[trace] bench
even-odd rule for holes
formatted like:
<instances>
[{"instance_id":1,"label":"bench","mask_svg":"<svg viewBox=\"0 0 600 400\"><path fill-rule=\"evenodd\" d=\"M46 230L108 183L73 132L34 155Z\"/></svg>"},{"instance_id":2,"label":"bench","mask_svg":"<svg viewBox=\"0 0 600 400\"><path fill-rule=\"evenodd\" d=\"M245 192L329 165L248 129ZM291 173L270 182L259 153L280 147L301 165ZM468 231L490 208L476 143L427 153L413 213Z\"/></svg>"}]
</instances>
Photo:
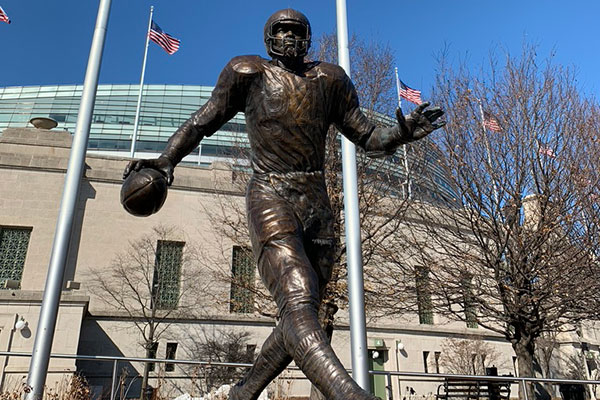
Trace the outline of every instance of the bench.
<instances>
[{"instance_id":1,"label":"bench","mask_svg":"<svg viewBox=\"0 0 600 400\"><path fill-rule=\"evenodd\" d=\"M446 378L443 383L438 386L436 396L436 400L448 400L452 399L467 400L477 400L481 399L498 400L509 400L510 394L510 387L511 383L507 381L494 381L476 380L454 379Z\"/></svg>"}]
</instances>

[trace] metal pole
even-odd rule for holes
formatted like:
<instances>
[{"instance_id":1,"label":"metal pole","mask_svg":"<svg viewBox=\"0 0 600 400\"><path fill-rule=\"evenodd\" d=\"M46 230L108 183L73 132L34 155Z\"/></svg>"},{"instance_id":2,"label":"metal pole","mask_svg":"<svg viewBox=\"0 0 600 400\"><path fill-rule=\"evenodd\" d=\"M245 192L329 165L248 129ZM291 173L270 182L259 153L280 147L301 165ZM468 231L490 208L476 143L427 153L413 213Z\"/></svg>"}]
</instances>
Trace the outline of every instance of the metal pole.
<instances>
[{"instance_id":1,"label":"metal pole","mask_svg":"<svg viewBox=\"0 0 600 400\"><path fill-rule=\"evenodd\" d=\"M410 177L410 173L408 159L408 149L407 145L403 144L402 147L403 153L405 172L406 170L406 183L407 197L409 200L412 196L412 187ZM397 90L398 104L399 109L401 109L402 103L402 98L400 95L400 82L398 73L398 69L399 68L395 67L395 74Z\"/></svg>"},{"instance_id":2,"label":"metal pole","mask_svg":"<svg viewBox=\"0 0 600 400\"><path fill-rule=\"evenodd\" d=\"M115 400L116 381L118 360L114 360L113 363L112 379L111 384L111 391L110 400Z\"/></svg>"},{"instance_id":3,"label":"metal pole","mask_svg":"<svg viewBox=\"0 0 600 400\"><path fill-rule=\"evenodd\" d=\"M499 192L496 181L493 177L493 171L491 155L491 150L488 138L487 137L487 131L485 125L485 116L481 100L477 98L479 106L480 113L481 123L483 134L484 143L486 148L486 157L488 165L492 179L494 199L496 203L495 207L499 207Z\"/></svg>"},{"instance_id":4,"label":"metal pole","mask_svg":"<svg viewBox=\"0 0 600 400\"><path fill-rule=\"evenodd\" d=\"M357 185L356 156L355 146L348 140L342 137L343 190L344 196L345 230L347 250L348 268L348 282L352 364L353 378L364 390L369 390L369 378L364 300L364 287L362 265L359 208ZM336 0L337 18L338 53L339 63L350 77L346 3L345 0Z\"/></svg>"},{"instance_id":5,"label":"metal pole","mask_svg":"<svg viewBox=\"0 0 600 400\"><path fill-rule=\"evenodd\" d=\"M49 266L32 355L27 383L31 390L26 396L26 400L37 400L42 398L46 379L59 306L74 216L76 208L80 183L84 167L87 144L92 117L104 44L111 4L111 0L100 0L95 29L91 46L73 142L68 165Z\"/></svg>"},{"instance_id":6,"label":"metal pole","mask_svg":"<svg viewBox=\"0 0 600 400\"><path fill-rule=\"evenodd\" d=\"M149 42L149 35L151 27L153 12L153 6L151 6L146 38L144 55L140 80L139 90L137 103L136 112L134 123L134 128L132 138L130 153L130 157L134 159L136 141L137 139L137 134L139 123L139 119L141 106L143 87L147 57L148 48Z\"/></svg>"},{"instance_id":7,"label":"metal pole","mask_svg":"<svg viewBox=\"0 0 600 400\"><path fill-rule=\"evenodd\" d=\"M521 380L522 385L523 387L524 397L525 399L523 400L528 400L528 395L527 391L528 391L527 385L525 380Z\"/></svg>"}]
</instances>

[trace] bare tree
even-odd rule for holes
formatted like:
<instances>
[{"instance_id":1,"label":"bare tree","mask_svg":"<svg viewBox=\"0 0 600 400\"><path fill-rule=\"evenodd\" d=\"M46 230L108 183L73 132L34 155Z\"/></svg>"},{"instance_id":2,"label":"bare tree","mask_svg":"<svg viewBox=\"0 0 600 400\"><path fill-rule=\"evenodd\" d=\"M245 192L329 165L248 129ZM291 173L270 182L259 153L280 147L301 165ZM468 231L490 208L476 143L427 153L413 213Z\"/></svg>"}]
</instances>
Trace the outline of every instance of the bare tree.
<instances>
[{"instance_id":1,"label":"bare tree","mask_svg":"<svg viewBox=\"0 0 600 400\"><path fill-rule=\"evenodd\" d=\"M433 138L446 157L439 160L439 167L447 171L456 195L456 206L434 206L423 204L414 208L417 221L411 224L410 234L395 239L412 251L410 265L427 273L434 309L452 318L502 334L512 345L517 356L520 376L533 376L533 360L537 341L543 333L573 328L579 321L596 316L596 297L589 294L598 292L598 204L599 173L598 106L579 93L573 71L553 64L552 59L539 60L533 47L526 46L519 56L507 54L501 67L493 55L489 65L476 75L463 66L453 69L442 60L436 88L436 102L446 111L448 126Z\"/></svg>"},{"instance_id":2,"label":"bare tree","mask_svg":"<svg viewBox=\"0 0 600 400\"><path fill-rule=\"evenodd\" d=\"M98 299L112 310L124 313L128 320L132 322L139 332L141 337L140 345L144 348L146 358L155 358L158 341L177 318L197 316L200 310L193 294L202 292L202 285L194 266L198 265L198 255L192 244L181 241L173 241L174 228L159 226L153 228L150 233L130 242L128 249L116 256L109 266L102 266L91 270L90 288L98 295ZM146 362L142 377L142 396L148 385L149 372L154 366Z\"/></svg>"},{"instance_id":3,"label":"bare tree","mask_svg":"<svg viewBox=\"0 0 600 400\"><path fill-rule=\"evenodd\" d=\"M254 353L257 346L250 343L251 336L249 332L229 329L208 330L203 328L193 336L199 338L190 343L190 348L186 349L192 359L196 359L204 361L220 363L251 363L254 359ZM204 383L204 388L201 390L206 394L226 384L232 384L236 382L243 376L245 369L240 367L218 366L208 366L200 370Z\"/></svg>"},{"instance_id":4,"label":"bare tree","mask_svg":"<svg viewBox=\"0 0 600 400\"><path fill-rule=\"evenodd\" d=\"M398 224L401 216L406 209L408 199L398 190L406 178L405 171L397 169L400 162L399 157L382 160L370 159L359 153L357 170L359 202L359 213L362 225L361 230L363 264L367 275L370 270L369 263L377 258L378 245ZM361 103L361 107L370 118L382 124L395 122L381 118L392 115L397 103L394 88L394 54L388 46L375 42L366 42L353 35L349 44L352 75ZM337 237L336 261L331 281L327 288L320 312L321 322L330 339L333 331L334 317L340 306L345 307L347 303L346 276L346 249L344 239L343 196L342 182L341 137L332 127L328 136L325 165L327 186L335 219L334 224ZM332 32L319 38L311 57L317 60L337 63L337 36Z\"/></svg>"},{"instance_id":5,"label":"bare tree","mask_svg":"<svg viewBox=\"0 0 600 400\"><path fill-rule=\"evenodd\" d=\"M441 345L441 350L440 364L443 369L444 373L457 374L467 374L484 375L488 367L504 368L507 360L503 360L502 353L496 350L494 346L484 342L481 338L465 339L446 338Z\"/></svg>"}]
</instances>

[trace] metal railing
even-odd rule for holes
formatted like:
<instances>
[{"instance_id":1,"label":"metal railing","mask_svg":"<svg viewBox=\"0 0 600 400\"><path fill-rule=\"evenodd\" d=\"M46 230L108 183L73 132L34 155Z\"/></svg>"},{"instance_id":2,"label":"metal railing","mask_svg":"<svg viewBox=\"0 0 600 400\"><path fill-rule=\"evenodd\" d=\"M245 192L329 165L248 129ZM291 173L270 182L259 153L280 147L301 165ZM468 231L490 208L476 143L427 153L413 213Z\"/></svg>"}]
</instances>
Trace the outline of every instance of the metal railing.
<instances>
[{"instance_id":1,"label":"metal railing","mask_svg":"<svg viewBox=\"0 0 600 400\"><path fill-rule=\"evenodd\" d=\"M553 385L564 384L600 385L600 380L557 379L507 376L492 376L433 373L398 371L368 371L373 375L382 375L386 377L387 400L393 400L393 377L424 378L417 380L427 382L442 382L446 379L455 379L491 382L509 382L523 386L524 400L529 400L527 392L526 383L548 383ZM111 392L110 399L114 400L116 395L118 363L127 363L131 362L167 364L188 365L207 367L249 368L253 365L249 363L215 362L209 361L185 360L174 359L110 356L74 355L68 354L51 354L50 358L61 359L71 359L85 361L113 362L111 378ZM31 357L31 353L0 351L0 357ZM296 367L287 367L286 371L301 371ZM298 379L291 377L286 377L286 379ZM64 372L71 373L76 371Z\"/></svg>"},{"instance_id":2,"label":"metal railing","mask_svg":"<svg viewBox=\"0 0 600 400\"><path fill-rule=\"evenodd\" d=\"M587 380L565 379L537 378L528 377L475 375L448 374L434 373L406 372L398 371L369 371L369 373L376 375L385 375L387 381L388 399L393 400L392 391L392 376L402 377L425 378L430 381L438 381L443 382L443 379L456 379L491 382L510 382L516 384L520 384L523 388L524 400L528 400L527 389L525 385L527 382L536 383L565 384L573 384L596 385L600 384L600 380Z\"/></svg>"}]
</instances>

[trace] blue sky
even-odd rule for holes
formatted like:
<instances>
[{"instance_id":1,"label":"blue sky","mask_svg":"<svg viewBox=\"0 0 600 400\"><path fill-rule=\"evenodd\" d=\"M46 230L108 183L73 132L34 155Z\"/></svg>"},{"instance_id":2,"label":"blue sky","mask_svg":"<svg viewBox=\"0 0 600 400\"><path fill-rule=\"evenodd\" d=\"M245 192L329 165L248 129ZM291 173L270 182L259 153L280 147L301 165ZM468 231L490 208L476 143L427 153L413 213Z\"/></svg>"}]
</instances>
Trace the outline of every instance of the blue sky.
<instances>
[{"instance_id":1,"label":"blue sky","mask_svg":"<svg viewBox=\"0 0 600 400\"><path fill-rule=\"evenodd\" d=\"M366 40L377 40L388 44L395 52L401 78L409 85L423 90L425 99L434 81L436 70L436 55L447 46L452 60L465 59L474 69L487 59L490 51L518 53L524 41L538 45L538 54L543 57L556 50L556 62L577 68L579 85L586 94L596 95L600 89L600 57L598 53L600 1L594 0L583 1L531 0L527 1L455 0L406 1L402 0L349 0L347 5L349 30ZM315 36L335 30L335 1L313 0L236 0L230 1L186 0L113 0L100 79L100 83L138 83L150 4L155 6L154 19L163 30L182 40L181 50L171 57L155 44L150 44L145 83L214 85L220 70L231 57L242 54L257 54L266 56L262 40L263 24L270 14L280 8L293 7L303 12L310 18ZM11 26L0 22L0 41L2 48L0 59L0 86L82 83L85 71L99 0L0 0L0 4L12 20Z\"/></svg>"}]
</instances>

